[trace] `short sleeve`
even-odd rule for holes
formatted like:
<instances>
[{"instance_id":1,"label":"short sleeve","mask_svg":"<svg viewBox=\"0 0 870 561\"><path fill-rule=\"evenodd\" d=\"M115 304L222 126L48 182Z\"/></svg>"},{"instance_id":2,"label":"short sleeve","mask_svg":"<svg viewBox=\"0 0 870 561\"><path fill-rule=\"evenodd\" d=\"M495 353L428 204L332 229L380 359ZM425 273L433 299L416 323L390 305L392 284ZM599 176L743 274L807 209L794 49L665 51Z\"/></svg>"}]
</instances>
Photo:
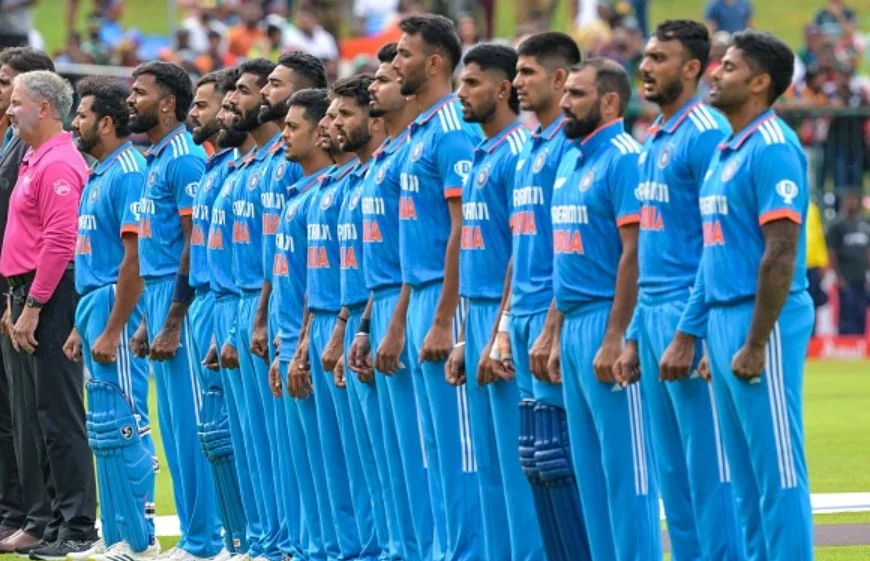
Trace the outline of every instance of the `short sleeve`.
<instances>
[{"instance_id":1,"label":"short sleeve","mask_svg":"<svg viewBox=\"0 0 870 561\"><path fill-rule=\"evenodd\" d=\"M120 224L120 235L128 233L138 234L139 228L139 202L141 198L145 180L145 173L137 172L131 172L123 175L118 182L115 189L114 198L115 207Z\"/></svg>"},{"instance_id":2,"label":"short sleeve","mask_svg":"<svg viewBox=\"0 0 870 561\"><path fill-rule=\"evenodd\" d=\"M798 224L802 222L803 211L808 205L808 190L806 186L806 169L795 147L785 143L777 143L764 146L753 155L751 169L752 184L758 207L758 220L760 225L777 220L786 219Z\"/></svg>"},{"instance_id":3,"label":"short sleeve","mask_svg":"<svg viewBox=\"0 0 870 561\"><path fill-rule=\"evenodd\" d=\"M436 155L436 163L442 182L442 186L445 198L452 198L461 197L462 186L471 169L474 145L468 133L462 130L449 131L441 137L434 148Z\"/></svg>"},{"instance_id":4,"label":"short sleeve","mask_svg":"<svg viewBox=\"0 0 870 561\"><path fill-rule=\"evenodd\" d=\"M724 140L726 136L726 132L717 128L718 129L707 130L693 138L691 143L686 145L687 153L687 158L692 177L698 187L703 181L711 161L719 146Z\"/></svg>"},{"instance_id":5,"label":"short sleeve","mask_svg":"<svg viewBox=\"0 0 870 561\"><path fill-rule=\"evenodd\" d=\"M617 225L620 227L640 222L640 212L641 204L635 193L639 182L638 153L628 153L617 158L611 165L611 170L609 180L613 209Z\"/></svg>"},{"instance_id":6,"label":"short sleeve","mask_svg":"<svg viewBox=\"0 0 870 561\"><path fill-rule=\"evenodd\" d=\"M198 189L199 183L205 170L205 159L191 154L177 158L170 163L167 169L167 180L169 188L175 199L179 215L188 216L192 214L194 197Z\"/></svg>"}]
</instances>

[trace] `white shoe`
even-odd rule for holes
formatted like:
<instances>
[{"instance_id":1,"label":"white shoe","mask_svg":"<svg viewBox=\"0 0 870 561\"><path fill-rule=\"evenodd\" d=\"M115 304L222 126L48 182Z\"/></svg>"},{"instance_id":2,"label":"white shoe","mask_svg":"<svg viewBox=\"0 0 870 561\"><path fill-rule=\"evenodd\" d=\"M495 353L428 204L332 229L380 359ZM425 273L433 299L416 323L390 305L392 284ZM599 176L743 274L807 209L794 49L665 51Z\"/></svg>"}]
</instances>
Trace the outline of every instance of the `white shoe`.
<instances>
[{"instance_id":1,"label":"white shoe","mask_svg":"<svg viewBox=\"0 0 870 561\"><path fill-rule=\"evenodd\" d=\"M67 554L66 559L68 561L88 561L90 557L104 553L106 550L104 539L97 539L90 548L81 552L71 553Z\"/></svg>"},{"instance_id":2,"label":"white shoe","mask_svg":"<svg viewBox=\"0 0 870 561\"><path fill-rule=\"evenodd\" d=\"M188 553L182 549L177 547L174 547L158 555L155 559L155 561L180 561L188 556Z\"/></svg>"},{"instance_id":3,"label":"white shoe","mask_svg":"<svg viewBox=\"0 0 870 561\"><path fill-rule=\"evenodd\" d=\"M202 557L191 554L183 550L181 550L183 553L182 557L172 561L214 561L217 557ZM263 561L267 561L264 557Z\"/></svg>"},{"instance_id":4,"label":"white shoe","mask_svg":"<svg viewBox=\"0 0 870 561\"><path fill-rule=\"evenodd\" d=\"M131 550L128 544L124 541L120 541L113 544L107 549L103 553L90 556L87 561L108 561L108 559L114 556L129 553Z\"/></svg>"},{"instance_id":5,"label":"white shoe","mask_svg":"<svg viewBox=\"0 0 870 561\"><path fill-rule=\"evenodd\" d=\"M241 554L236 554L231 556L229 561L253 561L253 558L247 553L243 553Z\"/></svg>"},{"instance_id":6,"label":"white shoe","mask_svg":"<svg viewBox=\"0 0 870 561\"><path fill-rule=\"evenodd\" d=\"M160 543L155 539L154 543L143 551L139 552L132 551L132 549L128 547L128 551L115 555L110 556L104 561L156 561L160 555L161 551Z\"/></svg>"},{"instance_id":7,"label":"white shoe","mask_svg":"<svg viewBox=\"0 0 870 561\"><path fill-rule=\"evenodd\" d=\"M210 561L229 561L234 555L225 548L224 548L215 556Z\"/></svg>"}]
</instances>

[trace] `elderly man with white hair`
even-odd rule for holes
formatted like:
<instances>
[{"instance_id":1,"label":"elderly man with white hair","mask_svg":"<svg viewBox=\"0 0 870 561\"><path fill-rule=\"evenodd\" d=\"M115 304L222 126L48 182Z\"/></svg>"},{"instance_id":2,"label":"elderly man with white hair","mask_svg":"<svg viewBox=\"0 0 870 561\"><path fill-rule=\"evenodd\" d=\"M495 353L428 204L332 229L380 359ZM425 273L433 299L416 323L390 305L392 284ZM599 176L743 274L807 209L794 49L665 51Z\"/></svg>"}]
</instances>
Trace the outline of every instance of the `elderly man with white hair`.
<instances>
[{"instance_id":1,"label":"elderly man with white hair","mask_svg":"<svg viewBox=\"0 0 870 561\"><path fill-rule=\"evenodd\" d=\"M33 379L37 417L31 435L43 440L46 452L42 468L19 474L21 478L42 477L53 492L53 510L60 516L57 540L29 551L31 559L54 560L89 548L95 537L95 482L83 408L83 371L80 365L67 359L62 351L65 338L72 328L77 297L75 290L72 263L76 247L77 209L86 176L86 163L76 147L71 134L63 131L63 120L72 107L73 91L69 83L50 71L34 71L16 76L7 115L18 135L29 147L20 166L18 180L11 196L3 251L0 257L0 272L8 283L11 314L7 315L7 326L15 350L8 366Z\"/></svg>"}]
</instances>

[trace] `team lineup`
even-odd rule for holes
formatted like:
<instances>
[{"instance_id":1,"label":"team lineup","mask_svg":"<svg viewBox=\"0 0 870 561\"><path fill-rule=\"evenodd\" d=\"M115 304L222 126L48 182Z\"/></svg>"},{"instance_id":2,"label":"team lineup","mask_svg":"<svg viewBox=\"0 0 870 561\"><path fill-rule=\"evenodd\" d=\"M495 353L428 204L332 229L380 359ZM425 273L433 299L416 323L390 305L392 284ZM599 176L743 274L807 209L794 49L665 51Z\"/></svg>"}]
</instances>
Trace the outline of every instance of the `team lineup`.
<instances>
[{"instance_id":1,"label":"team lineup","mask_svg":"<svg viewBox=\"0 0 870 561\"><path fill-rule=\"evenodd\" d=\"M279 559L399 561L649 561L663 559L659 498L664 504L672 560L812 560L812 522L803 442L802 377L814 314L806 289L804 221L809 200L806 160L796 135L770 108L790 84L794 55L777 37L754 31L737 33L714 76L708 106L696 92L709 58L710 38L704 24L686 20L664 21L649 38L640 69L645 97L662 110L643 145L628 133L622 119L632 93L629 77L617 61L582 58L572 38L552 31L529 36L516 48L484 42L463 53L450 19L418 14L401 20L402 39L379 49L377 73L355 75L328 85L324 65L299 51L207 74L192 88L187 72L173 64L152 61L135 69L132 87L102 77L82 80L72 130L79 149L95 158L81 194L74 278L80 301L64 352L88 370L88 438L95 455L103 540L70 561ZM149 427L157 414L182 534L176 548L162 553L154 531L156 454ZM149 362L157 387L157 412L148 411ZM142 155L127 138L143 132L152 146ZM532 132L520 121L521 109L537 121Z\"/></svg>"}]
</instances>

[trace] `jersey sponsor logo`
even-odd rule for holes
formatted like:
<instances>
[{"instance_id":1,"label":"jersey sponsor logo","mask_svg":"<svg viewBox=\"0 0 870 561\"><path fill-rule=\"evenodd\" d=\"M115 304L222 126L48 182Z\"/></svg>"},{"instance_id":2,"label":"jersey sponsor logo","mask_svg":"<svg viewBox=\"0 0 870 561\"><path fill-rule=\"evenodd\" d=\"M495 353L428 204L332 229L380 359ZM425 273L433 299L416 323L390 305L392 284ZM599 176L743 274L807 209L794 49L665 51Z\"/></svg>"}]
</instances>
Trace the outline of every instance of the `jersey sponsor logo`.
<instances>
[{"instance_id":1,"label":"jersey sponsor logo","mask_svg":"<svg viewBox=\"0 0 870 561\"><path fill-rule=\"evenodd\" d=\"M484 166L478 173L476 177L475 184L477 188L483 188L488 178L489 172L489 166Z\"/></svg>"},{"instance_id":2,"label":"jersey sponsor logo","mask_svg":"<svg viewBox=\"0 0 870 561\"><path fill-rule=\"evenodd\" d=\"M796 183L787 179L781 181L776 184L776 191L782 198L786 205L791 205L798 194L798 187Z\"/></svg>"},{"instance_id":3,"label":"jersey sponsor logo","mask_svg":"<svg viewBox=\"0 0 870 561\"><path fill-rule=\"evenodd\" d=\"M360 200L361 196L361 189L358 188L357 190L353 192L349 201L348 206L349 210L355 210Z\"/></svg>"},{"instance_id":4,"label":"jersey sponsor logo","mask_svg":"<svg viewBox=\"0 0 870 561\"><path fill-rule=\"evenodd\" d=\"M327 192L322 198L320 206L322 210L327 210L331 205L333 201L334 196L334 192Z\"/></svg>"},{"instance_id":5,"label":"jersey sponsor logo","mask_svg":"<svg viewBox=\"0 0 870 561\"><path fill-rule=\"evenodd\" d=\"M660 169L664 169L667 166L671 159L671 155L670 151L671 149L670 145L666 145L658 157L657 164Z\"/></svg>"},{"instance_id":6,"label":"jersey sponsor logo","mask_svg":"<svg viewBox=\"0 0 870 561\"><path fill-rule=\"evenodd\" d=\"M140 220L141 212L141 205L139 201L135 201L131 203L129 208L130 212L134 218L134 220L138 222Z\"/></svg>"},{"instance_id":7,"label":"jersey sponsor logo","mask_svg":"<svg viewBox=\"0 0 870 561\"><path fill-rule=\"evenodd\" d=\"M466 182L472 166L472 162L468 160L458 160L454 165L454 170L457 175L459 175L464 184Z\"/></svg>"},{"instance_id":8,"label":"jersey sponsor logo","mask_svg":"<svg viewBox=\"0 0 870 561\"><path fill-rule=\"evenodd\" d=\"M591 188L594 181L594 172L591 171L585 175L580 182L579 189L581 192L585 192Z\"/></svg>"},{"instance_id":9,"label":"jersey sponsor logo","mask_svg":"<svg viewBox=\"0 0 870 561\"><path fill-rule=\"evenodd\" d=\"M190 182L185 187L185 191L186 195L192 198L195 197L199 186L199 182Z\"/></svg>"},{"instance_id":10,"label":"jersey sponsor logo","mask_svg":"<svg viewBox=\"0 0 870 561\"><path fill-rule=\"evenodd\" d=\"M59 196L65 196L69 194L72 190L72 186L65 180L61 179L53 183L53 189L55 193Z\"/></svg>"},{"instance_id":11,"label":"jersey sponsor logo","mask_svg":"<svg viewBox=\"0 0 870 561\"><path fill-rule=\"evenodd\" d=\"M284 176L286 169L286 162L280 162L275 169L273 176L274 180L280 180Z\"/></svg>"},{"instance_id":12,"label":"jersey sponsor logo","mask_svg":"<svg viewBox=\"0 0 870 561\"><path fill-rule=\"evenodd\" d=\"M722 172L721 177L721 181L725 182L731 179L735 174L739 166L739 160L733 160L726 164Z\"/></svg>"},{"instance_id":13,"label":"jersey sponsor logo","mask_svg":"<svg viewBox=\"0 0 870 561\"><path fill-rule=\"evenodd\" d=\"M411 154L411 161L417 161L421 156L423 152L423 142L418 142L414 147Z\"/></svg>"},{"instance_id":14,"label":"jersey sponsor logo","mask_svg":"<svg viewBox=\"0 0 870 561\"><path fill-rule=\"evenodd\" d=\"M536 173L543 169L548 153L548 149L543 150L536 158L533 165L533 172Z\"/></svg>"}]
</instances>

